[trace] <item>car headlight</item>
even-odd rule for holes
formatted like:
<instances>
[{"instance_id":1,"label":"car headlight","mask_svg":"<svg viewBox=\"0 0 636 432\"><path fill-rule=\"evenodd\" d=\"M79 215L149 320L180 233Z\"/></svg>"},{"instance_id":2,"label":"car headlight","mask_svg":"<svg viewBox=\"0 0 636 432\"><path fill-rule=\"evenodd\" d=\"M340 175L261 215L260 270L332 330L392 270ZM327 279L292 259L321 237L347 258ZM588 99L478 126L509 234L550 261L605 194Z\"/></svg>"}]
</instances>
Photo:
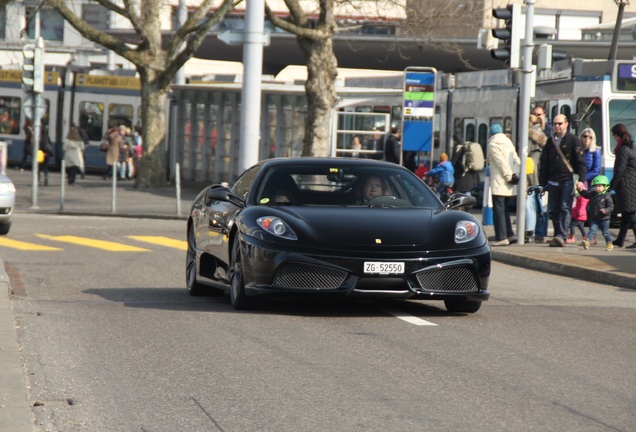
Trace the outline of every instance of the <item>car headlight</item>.
<instances>
[{"instance_id":1,"label":"car headlight","mask_svg":"<svg viewBox=\"0 0 636 432\"><path fill-rule=\"evenodd\" d=\"M470 221L460 221L456 223L455 232L455 243L463 243L468 242L474 239L478 236L479 232L479 226L477 223Z\"/></svg>"},{"instance_id":2,"label":"car headlight","mask_svg":"<svg viewBox=\"0 0 636 432\"><path fill-rule=\"evenodd\" d=\"M297 238L296 234L293 231L281 218L273 216L266 216L256 219L257 224L269 233L274 235L280 237L291 240L296 240Z\"/></svg>"},{"instance_id":3,"label":"car headlight","mask_svg":"<svg viewBox=\"0 0 636 432\"><path fill-rule=\"evenodd\" d=\"M0 185L0 193L15 193L16 191L14 184L11 182L1 182Z\"/></svg>"}]
</instances>

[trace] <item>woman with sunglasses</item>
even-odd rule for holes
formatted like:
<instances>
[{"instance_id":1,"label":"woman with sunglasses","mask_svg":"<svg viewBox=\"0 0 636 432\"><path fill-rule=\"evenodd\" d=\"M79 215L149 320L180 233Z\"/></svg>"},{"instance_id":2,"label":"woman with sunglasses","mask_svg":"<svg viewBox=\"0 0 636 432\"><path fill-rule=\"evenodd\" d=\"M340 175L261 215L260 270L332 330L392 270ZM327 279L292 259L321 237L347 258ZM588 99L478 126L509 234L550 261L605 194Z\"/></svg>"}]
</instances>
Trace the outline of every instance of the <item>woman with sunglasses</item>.
<instances>
[{"instance_id":1,"label":"woman with sunglasses","mask_svg":"<svg viewBox=\"0 0 636 432\"><path fill-rule=\"evenodd\" d=\"M585 181L587 188L591 183L592 179L599 175L600 175L601 165L601 154L599 149L597 148L595 131L591 128L585 128L580 135L580 139L585 158L587 170Z\"/></svg>"}]
</instances>

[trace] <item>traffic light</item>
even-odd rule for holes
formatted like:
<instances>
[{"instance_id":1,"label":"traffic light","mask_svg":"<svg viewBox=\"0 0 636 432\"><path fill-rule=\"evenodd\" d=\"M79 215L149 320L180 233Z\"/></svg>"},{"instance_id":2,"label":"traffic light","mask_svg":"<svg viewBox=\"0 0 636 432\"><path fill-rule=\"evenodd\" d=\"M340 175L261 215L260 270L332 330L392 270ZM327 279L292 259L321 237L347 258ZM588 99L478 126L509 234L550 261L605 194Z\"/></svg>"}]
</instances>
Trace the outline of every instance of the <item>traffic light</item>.
<instances>
[{"instance_id":1,"label":"traffic light","mask_svg":"<svg viewBox=\"0 0 636 432\"><path fill-rule=\"evenodd\" d=\"M523 32L521 18L521 6L517 4L510 4L503 8L493 8L492 13L494 18L505 20L505 27L497 28L492 29L492 36L505 42L504 47L498 46L499 47L491 50L491 56L496 59L501 60L506 62L510 68L520 68L520 56L522 34Z\"/></svg>"},{"instance_id":2,"label":"traffic light","mask_svg":"<svg viewBox=\"0 0 636 432\"><path fill-rule=\"evenodd\" d=\"M568 56L566 52L558 50L553 50L552 45L548 44L543 44L539 46L537 54L537 65L538 69L551 69L553 61L565 60Z\"/></svg>"},{"instance_id":3,"label":"traffic light","mask_svg":"<svg viewBox=\"0 0 636 432\"><path fill-rule=\"evenodd\" d=\"M24 45L22 50L24 59L22 69L22 81L27 92L42 93L44 85L44 69L43 58L44 50L42 46L42 42L39 39L36 44L29 43Z\"/></svg>"}]
</instances>

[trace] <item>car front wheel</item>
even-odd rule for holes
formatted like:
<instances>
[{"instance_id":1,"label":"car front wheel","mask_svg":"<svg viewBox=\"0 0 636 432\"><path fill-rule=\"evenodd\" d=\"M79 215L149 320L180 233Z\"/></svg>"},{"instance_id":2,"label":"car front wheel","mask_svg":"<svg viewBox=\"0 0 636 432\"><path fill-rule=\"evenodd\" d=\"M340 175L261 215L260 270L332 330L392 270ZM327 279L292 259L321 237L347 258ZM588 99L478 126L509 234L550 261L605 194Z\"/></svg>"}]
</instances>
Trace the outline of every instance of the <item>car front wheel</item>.
<instances>
[{"instance_id":1,"label":"car front wheel","mask_svg":"<svg viewBox=\"0 0 636 432\"><path fill-rule=\"evenodd\" d=\"M6 235L9 231L11 226L11 222L7 222L5 223L0 223L0 235Z\"/></svg>"},{"instance_id":2,"label":"car front wheel","mask_svg":"<svg viewBox=\"0 0 636 432\"><path fill-rule=\"evenodd\" d=\"M480 309L482 302L478 301L460 300L445 300L444 302L448 312L455 313L475 313Z\"/></svg>"}]
</instances>

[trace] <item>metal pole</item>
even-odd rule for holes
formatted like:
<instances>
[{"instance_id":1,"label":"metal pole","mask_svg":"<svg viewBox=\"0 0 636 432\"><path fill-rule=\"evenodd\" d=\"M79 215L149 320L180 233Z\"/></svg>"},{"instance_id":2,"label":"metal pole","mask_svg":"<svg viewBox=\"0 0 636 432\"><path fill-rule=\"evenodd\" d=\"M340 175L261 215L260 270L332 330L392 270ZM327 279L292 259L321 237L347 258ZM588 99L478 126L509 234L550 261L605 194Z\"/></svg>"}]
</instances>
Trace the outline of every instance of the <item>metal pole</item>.
<instances>
[{"instance_id":1,"label":"metal pole","mask_svg":"<svg viewBox=\"0 0 636 432\"><path fill-rule=\"evenodd\" d=\"M41 116L40 111L41 95L37 93L33 93L34 97L33 99L34 103L32 114L33 133L32 140L32 180L31 209L38 209L38 184L39 172L38 153L40 141L41 127ZM36 44L40 35L40 12L38 7L35 16L34 33Z\"/></svg>"},{"instance_id":2,"label":"metal pole","mask_svg":"<svg viewBox=\"0 0 636 432\"><path fill-rule=\"evenodd\" d=\"M260 120L261 104L261 81L263 56L264 12L264 0L250 0L246 5L243 56L244 67L241 106L241 128L238 167L239 174L259 161L259 155Z\"/></svg>"},{"instance_id":3,"label":"metal pole","mask_svg":"<svg viewBox=\"0 0 636 432\"><path fill-rule=\"evenodd\" d=\"M187 14L186 0L180 0L177 9L177 18L180 28L184 25L187 20ZM175 84L185 84L185 67L181 67L175 75ZM184 43L181 47L185 47Z\"/></svg>"},{"instance_id":4,"label":"metal pole","mask_svg":"<svg viewBox=\"0 0 636 432\"><path fill-rule=\"evenodd\" d=\"M615 60L617 55L618 43L620 36L621 29L624 9L629 0L615 0L619 6L615 25L613 35L612 42L609 55L608 60Z\"/></svg>"},{"instance_id":5,"label":"metal pole","mask_svg":"<svg viewBox=\"0 0 636 432\"><path fill-rule=\"evenodd\" d=\"M518 184L517 207L517 233L518 243L522 246L525 242L525 217L527 190L526 162L528 154L528 137L531 91L533 67L532 66L532 56L534 44L533 39L533 30L534 6L535 0L525 0L526 8L525 39L524 37L522 56L522 82L520 95L519 126L518 141L519 155L521 164L519 176L520 180Z\"/></svg>"},{"instance_id":6,"label":"metal pole","mask_svg":"<svg viewBox=\"0 0 636 432\"><path fill-rule=\"evenodd\" d=\"M177 207L176 205L177 215L180 216L181 214L181 194L180 173L180 164L176 162L175 167L175 179L176 191Z\"/></svg>"}]
</instances>

